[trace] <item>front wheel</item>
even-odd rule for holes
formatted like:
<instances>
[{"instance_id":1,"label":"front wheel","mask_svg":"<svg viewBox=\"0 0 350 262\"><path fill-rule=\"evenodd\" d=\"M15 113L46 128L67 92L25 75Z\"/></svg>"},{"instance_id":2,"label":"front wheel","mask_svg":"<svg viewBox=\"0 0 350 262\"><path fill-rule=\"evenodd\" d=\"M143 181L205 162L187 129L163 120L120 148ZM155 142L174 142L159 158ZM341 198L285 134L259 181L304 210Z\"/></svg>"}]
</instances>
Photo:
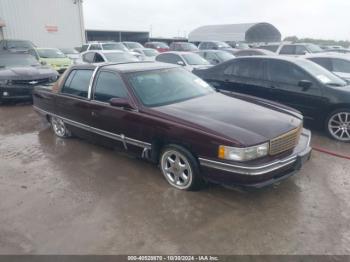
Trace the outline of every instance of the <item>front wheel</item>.
<instances>
[{"instance_id":1,"label":"front wheel","mask_svg":"<svg viewBox=\"0 0 350 262\"><path fill-rule=\"evenodd\" d=\"M330 114L326 122L326 128L329 135L333 138L339 141L344 142L350 142L350 110L348 109L341 109L335 111Z\"/></svg>"},{"instance_id":2,"label":"front wheel","mask_svg":"<svg viewBox=\"0 0 350 262\"><path fill-rule=\"evenodd\" d=\"M70 137L71 135L70 131L67 128L65 124L62 119L55 117L51 117L51 125L54 132L57 136L63 138Z\"/></svg>"},{"instance_id":3,"label":"front wheel","mask_svg":"<svg viewBox=\"0 0 350 262\"><path fill-rule=\"evenodd\" d=\"M199 173L199 169L198 164L196 160L190 152L184 148L180 146L174 145L170 145L165 147L162 151L160 159L160 164L161 170L164 176L170 185L178 189L191 191L200 189L204 182Z\"/></svg>"}]
</instances>

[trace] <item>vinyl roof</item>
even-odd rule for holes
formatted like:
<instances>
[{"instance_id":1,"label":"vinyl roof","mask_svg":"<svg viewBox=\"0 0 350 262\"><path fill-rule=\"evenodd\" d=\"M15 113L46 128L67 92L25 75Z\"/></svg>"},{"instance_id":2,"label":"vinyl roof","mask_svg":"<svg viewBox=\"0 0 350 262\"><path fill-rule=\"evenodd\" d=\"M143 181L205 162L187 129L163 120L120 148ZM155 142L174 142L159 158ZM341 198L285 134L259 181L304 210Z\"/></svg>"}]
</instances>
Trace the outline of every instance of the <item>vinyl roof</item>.
<instances>
[{"instance_id":1,"label":"vinyl roof","mask_svg":"<svg viewBox=\"0 0 350 262\"><path fill-rule=\"evenodd\" d=\"M190 32L189 37L189 41L192 42L213 41L214 40L220 41L253 42L277 42L281 41L281 34L278 29L271 24L263 22L264 23L251 23L235 24L213 25L209 25L200 27Z\"/></svg>"}]
</instances>

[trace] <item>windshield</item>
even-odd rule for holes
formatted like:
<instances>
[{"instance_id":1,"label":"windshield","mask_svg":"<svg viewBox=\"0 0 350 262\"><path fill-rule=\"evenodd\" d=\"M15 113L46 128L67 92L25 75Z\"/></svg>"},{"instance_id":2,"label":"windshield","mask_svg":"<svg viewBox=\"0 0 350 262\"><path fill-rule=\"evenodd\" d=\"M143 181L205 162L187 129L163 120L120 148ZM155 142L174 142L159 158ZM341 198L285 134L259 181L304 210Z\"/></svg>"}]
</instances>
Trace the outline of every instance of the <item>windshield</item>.
<instances>
[{"instance_id":1,"label":"windshield","mask_svg":"<svg viewBox=\"0 0 350 262\"><path fill-rule=\"evenodd\" d=\"M79 52L73 48L61 48L60 50L65 54L79 54Z\"/></svg>"},{"instance_id":2,"label":"windshield","mask_svg":"<svg viewBox=\"0 0 350 262\"><path fill-rule=\"evenodd\" d=\"M198 49L194 44L190 43L182 43L181 45L183 49L183 50L188 51L197 51Z\"/></svg>"},{"instance_id":3,"label":"windshield","mask_svg":"<svg viewBox=\"0 0 350 262\"><path fill-rule=\"evenodd\" d=\"M192 65L209 65L210 63L206 60L200 56L196 54L190 53L186 54L184 54L182 55L185 60L187 64Z\"/></svg>"},{"instance_id":4,"label":"windshield","mask_svg":"<svg viewBox=\"0 0 350 262\"><path fill-rule=\"evenodd\" d=\"M307 48L311 53L317 53L325 51L323 50L318 46L313 44L309 44L308 43Z\"/></svg>"},{"instance_id":5,"label":"windshield","mask_svg":"<svg viewBox=\"0 0 350 262\"><path fill-rule=\"evenodd\" d=\"M10 68L11 67L16 67L31 66L35 66L40 65L38 61L35 58L35 57L29 54L0 54L0 68L6 67Z\"/></svg>"},{"instance_id":6,"label":"windshield","mask_svg":"<svg viewBox=\"0 0 350 262\"><path fill-rule=\"evenodd\" d=\"M219 58L224 61L225 61L235 58L235 56L230 53L223 51L219 51L216 53Z\"/></svg>"},{"instance_id":7,"label":"windshield","mask_svg":"<svg viewBox=\"0 0 350 262\"><path fill-rule=\"evenodd\" d=\"M34 46L31 42L27 41L15 40L11 40L7 41L7 48L10 49L30 49L34 48Z\"/></svg>"},{"instance_id":8,"label":"windshield","mask_svg":"<svg viewBox=\"0 0 350 262\"><path fill-rule=\"evenodd\" d=\"M60 50L56 49L37 49L37 51L40 57L43 58L64 58L66 57Z\"/></svg>"},{"instance_id":9,"label":"windshield","mask_svg":"<svg viewBox=\"0 0 350 262\"><path fill-rule=\"evenodd\" d=\"M321 82L324 84L328 85L339 86L344 86L348 84L343 80L327 70L317 64L307 60L301 59L300 60L296 60L295 63L300 66L305 70L315 77Z\"/></svg>"},{"instance_id":10,"label":"windshield","mask_svg":"<svg viewBox=\"0 0 350 262\"><path fill-rule=\"evenodd\" d=\"M179 68L174 68L172 69L160 70L135 73L130 75L129 80L137 96L145 106L153 107L176 103L179 102L214 93L214 90L204 81L186 70Z\"/></svg>"},{"instance_id":11,"label":"windshield","mask_svg":"<svg viewBox=\"0 0 350 262\"><path fill-rule=\"evenodd\" d=\"M127 53L104 53L104 56L107 58L108 62L127 62L140 61L135 57Z\"/></svg>"},{"instance_id":12,"label":"windshield","mask_svg":"<svg viewBox=\"0 0 350 262\"><path fill-rule=\"evenodd\" d=\"M153 49L144 49L143 52L146 56L151 57L157 56L159 53L157 50Z\"/></svg>"},{"instance_id":13,"label":"windshield","mask_svg":"<svg viewBox=\"0 0 350 262\"><path fill-rule=\"evenodd\" d=\"M156 42L153 44L155 44L157 48L168 48L170 47L166 44L162 42Z\"/></svg>"},{"instance_id":14,"label":"windshield","mask_svg":"<svg viewBox=\"0 0 350 262\"><path fill-rule=\"evenodd\" d=\"M142 48L144 47L140 44L136 42L125 42L127 43L123 43L130 49Z\"/></svg>"},{"instance_id":15,"label":"windshield","mask_svg":"<svg viewBox=\"0 0 350 262\"><path fill-rule=\"evenodd\" d=\"M128 49L121 43L109 43L107 44L102 44L103 50L117 50L128 51Z\"/></svg>"},{"instance_id":16,"label":"windshield","mask_svg":"<svg viewBox=\"0 0 350 262\"><path fill-rule=\"evenodd\" d=\"M217 46L220 48L231 48L227 43L223 42L216 42Z\"/></svg>"}]
</instances>

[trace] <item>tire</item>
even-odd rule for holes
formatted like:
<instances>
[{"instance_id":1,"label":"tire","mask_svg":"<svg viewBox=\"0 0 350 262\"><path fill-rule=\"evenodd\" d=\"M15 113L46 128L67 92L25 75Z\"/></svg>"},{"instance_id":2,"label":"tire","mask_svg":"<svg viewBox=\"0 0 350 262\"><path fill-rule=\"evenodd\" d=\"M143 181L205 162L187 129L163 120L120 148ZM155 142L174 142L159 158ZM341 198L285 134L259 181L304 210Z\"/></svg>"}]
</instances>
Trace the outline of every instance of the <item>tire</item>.
<instances>
[{"instance_id":1,"label":"tire","mask_svg":"<svg viewBox=\"0 0 350 262\"><path fill-rule=\"evenodd\" d=\"M204 183L203 179L200 175L198 162L195 158L189 151L182 147L177 145L167 145L162 149L160 156L160 168L165 178L170 185L178 189L182 190L193 191L198 190L203 187Z\"/></svg>"},{"instance_id":2,"label":"tire","mask_svg":"<svg viewBox=\"0 0 350 262\"><path fill-rule=\"evenodd\" d=\"M56 136L60 137L61 138L66 138L71 136L71 133L66 126L62 119L53 116L49 118L51 119L50 120L51 126Z\"/></svg>"},{"instance_id":3,"label":"tire","mask_svg":"<svg viewBox=\"0 0 350 262\"><path fill-rule=\"evenodd\" d=\"M327 132L330 137L336 140L343 142L350 142L350 109L339 109L334 111L328 116L328 117L326 121L325 126Z\"/></svg>"}]
</instances>

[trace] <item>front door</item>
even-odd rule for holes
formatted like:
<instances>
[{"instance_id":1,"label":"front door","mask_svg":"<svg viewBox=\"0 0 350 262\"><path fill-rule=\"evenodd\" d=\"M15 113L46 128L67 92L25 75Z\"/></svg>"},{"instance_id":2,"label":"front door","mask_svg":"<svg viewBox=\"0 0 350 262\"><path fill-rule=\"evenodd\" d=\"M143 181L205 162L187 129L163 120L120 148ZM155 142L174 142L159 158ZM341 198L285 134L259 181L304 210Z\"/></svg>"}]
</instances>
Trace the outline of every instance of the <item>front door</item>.
<instances>
[{"instance_id":1,"label":"front door","mask_svg":"<svg viewBox=\"0 0 350 262\"><path fill-rule=\"evenodd\" d=\"M120 75L115 72L101 69L98 73L93 88L91 104L92 126L96 128L96 132L120 142L126 149L130 149L134 144L139 144L133 140L140 141L139 147L143 149L143 139L142 135L143 131L143 126L140 120L141 117L139 112L134 109L111 106L109 101L113 98L120 98L127 99L133 106L133 101Z\"/></svg>"},{"instance_id":2,"label":"front door","mask_svg":"<svg viewBox=\"0 0 350 262\"><path fill-rule=\"evenodd\" d=\"M325 101L322 95L322 89L318 83L306 72L294 64L286 61L272 60L272 59L268 61L267 70L267 75L270 82L271 90L271 99L301 111L305 117L313 119L319 115L324 106ZM305 88L299 85L300 80L306 80L312 83L312 87Z\"/></svg>"}]
</instances>

